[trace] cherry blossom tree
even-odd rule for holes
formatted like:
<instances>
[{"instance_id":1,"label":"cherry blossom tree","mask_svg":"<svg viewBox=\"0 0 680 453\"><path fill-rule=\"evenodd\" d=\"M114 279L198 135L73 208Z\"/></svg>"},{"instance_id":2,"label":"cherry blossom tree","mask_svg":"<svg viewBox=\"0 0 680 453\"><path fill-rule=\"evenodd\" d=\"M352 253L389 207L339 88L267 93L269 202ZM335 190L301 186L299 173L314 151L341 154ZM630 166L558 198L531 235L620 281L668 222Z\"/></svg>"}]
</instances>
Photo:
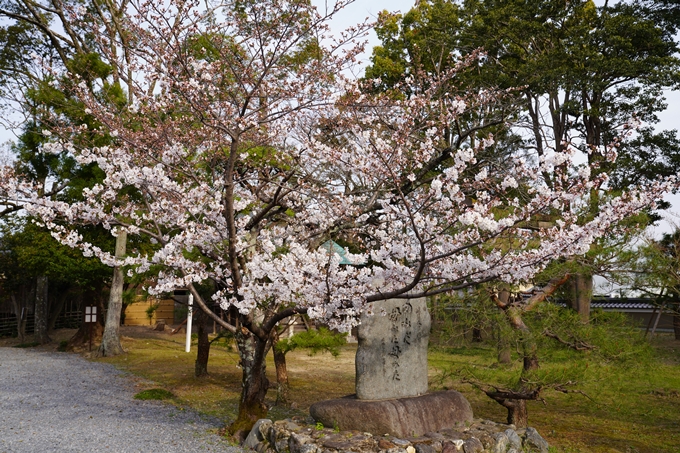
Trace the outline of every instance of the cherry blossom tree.
<instances>
[{"instance_id":1,"label":"cherry blossom tree","mask_svg":"<svg viewBox=\"0 0 680 453\"><path fill-rule=\"evenodd\" d=\"M101 125L88 132L113 138L105 147L70 139L80 131L68 124L56 128L44 153L69 151L81 164L96 163L106 176L102 182L84 190L82 201L66 203L25 194L27 210L44 222L58 239L112 266L126 266L130 275L160 268L148 291L160 294L187 286L201 309L235 335L244 374L238 418L229 429L241 434L266 413L265 358L278 322L300 312L340 330L349 330L372 301L435 295L495 280L527 282L550 260L585 253L596 238L617 228L618 221L651 205L674 181L660 181L615 196L608 193L606 174L571 164L577 148L568 145L534 163L518 157L500 167L488 162L477 162L476 156L495 142L485 131L484 113L503 100L503 93L489 91L453 96L458 66L404 95L394 92L373 95L347 74L362 47L353 43L366 29L362 24L335 38L328 36L328 20L346 4L341 0L327 11L318 11L303 0L261 2L250 0L213 4L209 10L200 2L177 0L165 2L131 1L124 22L134 38L123 65L129 63L131 104L113 108L80 81L79 100ZM152 251L130 250L123 259L87 243L70 225L100 224L119 234L149 238L155 245ZM217 288L212 301L231 313L232 325L213 314L195 286L211 279ZM578 214L592 190L598 190L607 201L587 222ZM533 219L546 212L560 212L560 218L550 227L535 229ZM357 265L343 265L328 240L347 246L346 258ZM615 159L617 142L598 150L609 159ZM7 198L21 195L10 190L10 175L2 184ZM547 173L558 175L549 186L540 176ZM457 129L461 115L467 115L466 130ZM460 65L470 64L478 55L474 54Z\"/></svg>"}]
</instances>

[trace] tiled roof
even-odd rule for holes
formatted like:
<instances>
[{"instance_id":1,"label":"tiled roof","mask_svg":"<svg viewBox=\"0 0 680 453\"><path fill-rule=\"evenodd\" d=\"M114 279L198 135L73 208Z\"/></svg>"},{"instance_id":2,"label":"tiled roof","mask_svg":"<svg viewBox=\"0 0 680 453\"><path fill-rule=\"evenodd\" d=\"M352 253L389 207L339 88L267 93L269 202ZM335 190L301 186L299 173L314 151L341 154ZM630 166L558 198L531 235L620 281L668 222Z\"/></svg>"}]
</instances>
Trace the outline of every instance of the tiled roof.
<instances>
[{"instance_id":1,"label":"tiled roof","mask_svg":"<svg viewBox=\"0 0 680 453\"><path fill-rule=\"evenodd\" d=\"M622 301L601 301L593 300L591 303L591 308L624 309L653 309L659 306L651 303L642 302Z\"/></svg>"},{"instance_id":2,"label":"tiled roof","mask_svg":"<svg viewBox=\"0 0 680 453\"><path fill-rule=\"evenodd\" d=\"M620 298L600 297L596 297L591 300L591 308L596 308L616 310L652 310L661 306L655 299L642 298ZM566 302L563 300L557 300L553 302L561 306L567 306Z\"/></svg>"}]
</instances>

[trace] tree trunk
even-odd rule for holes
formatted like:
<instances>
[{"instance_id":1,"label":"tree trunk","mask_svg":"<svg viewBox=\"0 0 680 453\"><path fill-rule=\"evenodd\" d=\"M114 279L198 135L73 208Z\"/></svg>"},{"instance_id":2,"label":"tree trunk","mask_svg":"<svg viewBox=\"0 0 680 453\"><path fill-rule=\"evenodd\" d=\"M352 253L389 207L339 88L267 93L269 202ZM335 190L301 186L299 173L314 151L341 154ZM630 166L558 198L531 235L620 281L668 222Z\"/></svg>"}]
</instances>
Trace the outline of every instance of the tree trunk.
<instances>
[{"instance_id":1,"label":"tree trunk","mask_svg":"<svg viewBox=\"0 0 680 453\"><path fill-rule=\"evenodd\" d=\"M262 340L242 327L235 335L240 357L240 364L242 368L242 389L237 418L228 429L229 433L240 439L244 439L258 419L265 418L268 410L264 400L269 386L269 382L266 376L266 364L265 360L270 344L269 339Z\"/></svg>"},{"instance_id":2,"label":"tree trunk","mask_svg":"<svg viewBox=\"0 0 680 453\"><path fill-rule=\"evenodd\" d=\"M53 297L52 309L50 314L48 326L48 330L53 330L58 319L64 307L66 301L70 294L68 286L59 289L59 294L55 297ZM54 291L51 292L54 294Z\"/></svg>"},{"instance_id":3,"label":"tree trunk","mask_svg":"<svg viewBox=\"0 0 680 453\"><path fill-rule=\"evenodd\" d=\"M511 348L509 343L503 334L503 330L500 325L496 324L493 330L494 336L496 337L497 345L497 359L499 364L504 365L510 365L512 360L511 353Z\"/></svg>"},{"instance_id":4,"label":"tree trunk","mask_svg":"<svg viewBox=\"0 0 680 453\"><path fill-rule=\"evenodd\" d=\"M525 372L531 370L535 370L539 368L539 364L537 355L535 349L532 354L531 352L529 355L525 355L523 359L523 368Z\"/></svg>"},{"instance_id":5,"label":"tree trunk","mask_svg":"<svg viewBox=\"0 0 680 453\"><path fill-rule=\"evenodd\" d=\"M208 335L208 325L209 317L201 310L194 310L197 316L198 332L198 338L197 357L195 363L195 376L199 377L208 376L207 364L208 366L210 348L211 344Z\"/></svg>"},{"instance_id":6,"label":"tree trunk","mask_svg":"<svg viewBox=\"0 0 680 453\"><path fill-rule=\"evenodd\" d=\"M101 343L98 349L95 353L95 357L112 357L124 353L120 340L120 321L122 309L122 300L124 285L124 278L122 269L115 267L114 270L104 331ZM116 258L124 258L126 251L127 233L119 230L116 238L115 253Z\"/></svg>"},{"instance_id":7,"label":"tree trunk","mask_svg":"<svg viewBox=\"0 0 680 453\"><path fill-rule=\"evenodd\" d=\"M680 306L676 305L674 308L673 315L673 325L675 340L680 340Z\"/></svg>"},{"instance_id":8,"label":"tree trunk","mask_svg":"<svg viewBox=\"0 0 680 453\"><path fill-rule=\"evenodd\" d=\"M518 428L524 428L528 427L528 420L527 401L522 399L513 399L511 400L505 400L505 402L501 404L507 408L508 415L507 418L507 423L515 425Z\"/></svg>"},{"instance_id":9,"label":"tree trunk","mask_svg":"<svg viewBox=\"0 0 680 453\"><path fill-rule=\"evenodd\" d=\"M570 287L570 307L579 313L581 320L585 323L589 323L591 301L593 292L593 279L592 275L582 274L575 274L570 277L569 285Z\"/></svg>"},{"instance_id":10,"label":"tree trunk","mask_svg":"<svg viewBox=\"0 0 680 453\"><path fill-rule=\"evenodd\" d=\"M98 316L97 322L91 326L85 323L83 315L79 329L68 341L67 349L72 350L76 347L88 345L90 341L90 334L92 337L92 342L96 343L102 336L104 328L102 317ZM85 294L81 295L80 306L81 313L85 312L85 306L89 305L93 305L97 307L97 313L103 313L104 308L103 297L100 296L101 288L90 290Z\"/></svg>"},{"instance_id":11,"label":"tree trunk","mask_svg":"<svg viewBox=\"0 0 680 453\"><path fill-rule=\"evenodd\" d=\"M472 330L472 341L473 343L478 342L476 343L482 342L482 336L481 329L477 327L473 327Z\"/></svg>"},{"instance_id":12,"label":"tree trunk","mask_svg":"<svg viewBox=\"0 0 680 453\"><path fill-rule=\"evenodd\" d=\"M48 283L48 279L45 275L37 277L36 287L35 308L34 312L35 320L35 330L34 335L35 341L41 344L47 344L52 341L48 335Z\"/></svg>"},{"instance_id":13,"label":"tree trunk","mask_svg":"<svg viewBox=\"0 0 680 453\"><path fill-rule=\"evenodd\" d=\"M10 296L14 308L17 324L17 333L20 343L24 343L26 334L25 335L26 325L26 313L24 313L26 307L26 303L19 303L16 297L15 293L11 293Z\"/></svg>"},{"instance_id":14,"label":"tree trunk","mask_svg":"<svg viewBox=\"0 0 680 453\"><path fill-rule=\"evenodd\" d=\"M288 406L290 404L289 397L289 381L287 371L286 360L285 353L279 350L277 350L276 345L278 342L278 334L272 345L277 379L277 394L276 405Z\"/></svg>"}]
</instances>

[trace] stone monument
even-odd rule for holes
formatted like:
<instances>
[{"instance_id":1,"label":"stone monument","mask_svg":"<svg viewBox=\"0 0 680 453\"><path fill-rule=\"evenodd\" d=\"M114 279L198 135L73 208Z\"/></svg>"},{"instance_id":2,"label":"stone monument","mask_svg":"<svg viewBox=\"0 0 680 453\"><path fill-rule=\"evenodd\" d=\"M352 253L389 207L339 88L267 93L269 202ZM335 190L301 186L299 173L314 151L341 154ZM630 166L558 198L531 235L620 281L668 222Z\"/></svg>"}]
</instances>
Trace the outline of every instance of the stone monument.
<instances>
[{"instance_id":1,"label":"stone monument","mask_svg":"<svg viewBox=\"0 0 680 453\"><path fill-rule=\"evenodd\" d=\"M392 299L372 303L372 315L362 314L358 331L358 348L356 356L356 394L339 399L319 402L310 407L311 417L327 426L347 430L357 430L380 435L389 434L403 437L418 436L472 421L472 411L466 399L458 392L450 391L427 394L428 382L427 349L431 324L425 298L414 299Z\"/></svg>"},{"instance_id":2,"label":"stone monument","mask_svg":"<svg viewBox=\"0 0 680 453\"><path fill-rule=\"evenodd\" d=\"M424 298L411 300L392 299L373 303L373 315L363 314L360 319L361 323L358 330L358 348L355 361L356 373L356 397L361 400L378 400L417 396L425 394L428 388L427 351L431 322Z\"/></svg>"}]
</instances>

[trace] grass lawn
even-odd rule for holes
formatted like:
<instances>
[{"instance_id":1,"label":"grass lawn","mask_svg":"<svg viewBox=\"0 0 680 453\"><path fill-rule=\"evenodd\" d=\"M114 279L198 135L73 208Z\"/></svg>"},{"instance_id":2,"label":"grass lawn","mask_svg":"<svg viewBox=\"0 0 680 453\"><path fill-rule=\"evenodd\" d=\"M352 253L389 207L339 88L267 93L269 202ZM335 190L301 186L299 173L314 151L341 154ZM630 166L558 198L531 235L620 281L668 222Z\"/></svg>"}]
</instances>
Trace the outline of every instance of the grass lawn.
<instances>
[{"instance_id":1,"label":"grass lawn","mask_svg":"<svg viewBox=\"0 0 680 453\"><path fill-rule=\"evenodd\" d=\"M544 370L559 372L568 367L582 367L581 380L574 388L580 390L585 394L548 391L544 393L545 402L528 401L530 425L535 427L558 452L571 453L579 452L608 453L620 452L631 453L680 453L680 342L665 339L655 343L654 357L639 365L595 364L587 362L587 357L557 357L542 357L541 366ZM458 369L472 366L494 370L495 349L479 347L444 351L431 351L430 366L439 370ZM461 384L454 375L437 384L435 379L434 387L454 388L465 394L472 406L476 416L502 422L506 416L505 409L469 384ZM514 365L514 376L519 375L520 363Z\"/></svg>"},{"instance_id":2,"label":"grass lawn","mask_svg":"<svg viewBox=\"0 0 680 453\"><path fill-rule=\"evenodd\" d=\"M547 372L562 373L572 367L579 368L580 383L575 388L587 394L544 392L545 403L529 401L529 421L550 443L556 452L631 453L680 453L680 342L661 336L654 344L654 356L638 362L629 360L628 365L589 362L587 356L553 351L541 357L541 369ZM237 355L232 348L222 343L213 344L208 367L210 377L194 378L195 343L191 353L184 353L184 334L171 336L166 333L157 333L145 328L136 328L136 332L124 331L123 345L128 354L113 358L97 359L115 365L140 377L140 390L160 387L173 393L175 402L223 419L227 423L235 418L237 408L241 375ZM305 351L293 351L287 355L293 408L272 407L270 418L278 419L296 415L306 415L309 405L319 400L343 396L354 392L354 361L355 345L346 345L337 359L325 353L310 357ZM510 369L498 369L495 364L495 349L483 346L454 349L433 349L430 353L431 389L454 388L464 393L472 405L476 416L504 422L506 415L505 409L468 384L460 383L460 370L466 368L482 371L488 375L511 376L519 370L518 362ZM271 381L275 382L274 368L271 362L268 367ZM269 395L275 398L275 389L271 389Z\"/></svg>"}]
</instances>

